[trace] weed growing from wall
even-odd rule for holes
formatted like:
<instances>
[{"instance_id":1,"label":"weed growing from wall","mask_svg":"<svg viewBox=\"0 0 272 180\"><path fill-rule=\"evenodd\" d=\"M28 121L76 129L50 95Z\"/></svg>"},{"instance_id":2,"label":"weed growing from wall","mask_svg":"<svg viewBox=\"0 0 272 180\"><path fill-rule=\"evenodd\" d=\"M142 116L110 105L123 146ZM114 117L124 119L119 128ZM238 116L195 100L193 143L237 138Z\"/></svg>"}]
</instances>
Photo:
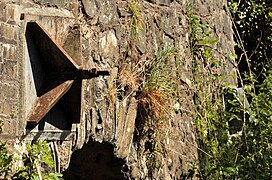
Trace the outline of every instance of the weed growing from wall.
<instances>
[{"instance_id":1,"label":"weed growing from wall","mask_svg":"<svg viewBox=\"0 0 272 180\"><path fill-rule=\"evenodd\" d=\"M145 72L147 73L144 80L143 85L138 97L138 129L140 133L141 138L145 140L145 152L147 159L146 163L149 170L149 176L152 177L152 175L162 167L166 153L165 148L165 140L168 122L171 117L170 116L172 109L171 104L171 100L173 100L177 93L177 72L173 68L173 63L170 59L176 54L174 48L164 45L162 45L158 51L155 58Z\"/></svg>"},{"instance_id":2,"label":"weed growing from wall","mask_svg":"<svg viewBox=\"0 0 272 180\"><path fill-rule=\"evenodd\" d=\"M143 24L144 25L142 17L142 9L137 0L131 0L128 5L129 9L131 13L130 28L131 28L132 36L133 34L136 38L137 36L140 32L144 30Z\"/></svg>"},{"instance_id":3,"label":"weed growing from wall","mask_svg":"<svg viewBox=\"0 0 272 180\"><path fill-rule=\"evenodd\" d=\"M7 179L8 176L10 175L11 171L12 156L8 154L7 147L6 149L6 145L5 143L1 143L0 146L0 178Z\"/></svg>"},{"instance_id":4,"label":"weed growing from wall","mask_svg":"<svg viewBox=\"0 0 272 180\"><path fill-rule=\"evenodd\" d=\"M217 67L223 64L219 61L214 59L214 43L217 43L211 37L208 26L200 22L197 16L193 12L191 5L188 12L189 34L191 51L193 63L194 82L196 94L195 109L196 114L195 121L195 125L197 132L199 150L199 163L198 176L202 179L272 179L272 157L271 153L272 147L271 137L272 117L271 109L272 105L272 85L271 81L272 75L271 67L267 66L266 71L262 76L263 81L258 81L258 77L254 73L255 70L251 63L251 57L259 53L249 55L243 43L243 38L239 35L238 28L234 25L235 34L242 57L238 57L238 63L241 63L240 59L243 58L248 69L243 73L243 80L241 74L237 69L238 78L241 86L241 90L246 93L238 95L234 89L227 88L224 83L220 71ZM233 99L223 98L222 94L234 96L242 96L239 98ZM233 119L237 121L239 125L232 126ZM250 98L249 105L245 102L246 97ZM255 61L255 66L259 62Z\"/></svg>"},{"instance_id":5,"label":"weed growing from wall","mask_svg":"<svg viewBox=\"0 0 272 180\"><path fill-rule=\"evenodd\" d=\"M224 78L222 74L223 59L216 59L214 53L217 40L212 37L212 33L209 28L208 25L201 23L197 16L193 12L192 6L188 5L188 16L189 32L190 46L192 57L192 69L194 78L195 96L195 119L194 124L196 129L198 140L198 145L201 150L199 153L199 170L197 174L201 179L221 179L230 178L235 172L231 163L235 161L230 158L235 157L235 151L233 151L234 146L228 146L229 135L229 126L227 118L225 118L225 107L222 99L222 95L224 87Z\"/></svg>"}]
</instances>

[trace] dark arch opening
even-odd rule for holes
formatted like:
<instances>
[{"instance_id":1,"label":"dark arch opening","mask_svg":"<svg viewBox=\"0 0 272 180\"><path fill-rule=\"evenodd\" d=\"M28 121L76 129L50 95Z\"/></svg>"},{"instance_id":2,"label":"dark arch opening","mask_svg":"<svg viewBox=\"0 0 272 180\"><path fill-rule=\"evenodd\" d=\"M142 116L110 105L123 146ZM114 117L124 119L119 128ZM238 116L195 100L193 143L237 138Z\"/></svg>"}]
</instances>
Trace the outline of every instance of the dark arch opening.
<instances>
[{"instance_id":1,"label":"dark arch opening","mask_svg":"<svg viewBox=\"0 0 272 180\"><path fill-rule=\"evenodd\" d=\"M63 176L65 180L123 180L127 179L125 176L125 172L127 172L127 167L124 160L116 157L113 152L114 152L114 146L107 142L100 143L94 141L90 141L80 149L73 152L69 166L67 170L63 172Z\"/></svg>"}]
</instances>

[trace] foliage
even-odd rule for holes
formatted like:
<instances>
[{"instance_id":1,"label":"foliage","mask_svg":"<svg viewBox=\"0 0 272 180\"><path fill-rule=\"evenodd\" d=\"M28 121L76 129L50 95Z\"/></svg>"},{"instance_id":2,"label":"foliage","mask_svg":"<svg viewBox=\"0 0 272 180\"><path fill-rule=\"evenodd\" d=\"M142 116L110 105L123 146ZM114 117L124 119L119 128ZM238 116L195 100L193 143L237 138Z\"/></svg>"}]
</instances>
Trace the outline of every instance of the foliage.
<instances>
[{"instance_id":1,"label":"foliage","mask_svg":"<svg viewBox=\"0 0 272 180\"><path fill-rule=\"evenodd\" d=\"M142 9L138 2L136 1L138 0L131 0L128 5L129 9L131 13L131 16L130 27L134 36L135 35L137 36L140 32L144 30L143 26L142 13Z\"/></svg>"},{"instance_id":2,"label":"foliage","mask_svg":"<svg viewBox=\"0 0 272 180\"><path fill-rule=\"evenodd\" d=\"M147 76L145 81L143 85L143 91L144 97L148 97L146 101L152 109L151 111L153 115L154 115L156 119L160 119L163 117L159 117L169 114L169 107L170 103L168 102L169 96L176 97L177 81L177 73L173 68L173 62L170 62L170 58L173 57L175 51L173 47L163 46L157 51L156 59L151 62L150 67L147 71Z\"/></svg>"},{"instance_id":3,"label":"foliage","mask_svg":"<svg viewBox=\"0 0 272 180\"><path fill-rule=\"evenodd\" d=\"M271 109L272 101L271 96L272 98L272 85L271 80L272 76L272 72L271 70L266 73L265 79L259 87L259 92L257 95L249 91L252 97L252 101L250 105L250 112L251 116L244 126L243 132L243 136L239 140L239 151L237 157L236 164L237 170L237 174L243 178L240 179L271 179L272 175L271 173L272 167L271 165L272 161L271 150L272 146L271 137L272 133L271 131L272 121L271 123L272 116ZM238 140L235 141L238 143Z\"/></svg>"},{"instance_id":4,"label":"foliage","mask_svg":"<svg viewBox=\"0 0 272 180\"><path fill-rule=\"evenodd\" d=\"M49 168L53 168L54 167L54 163L52 159L51 153L45 141L40 141L36 144L27 144L27 153L23 154L23 158L24 166L19 169L13 176L13 179L39 179L39 176L44 178L42 179L58 179L61 177L60 174L48 173L42 168L42 164L49 167Z\"/></svg>"},{"instance_id":5,"label":"foliage","mask_svg":"<svg viewBox=\"0 0 272 180\"><path fill-rule=\"evenodd\" d=\"M2 178L6 179L10 173L11 172L11 168L12 156L8 154L7 150L6 145L5 143L1 143L0 146L0 174Z\"/></svg>"},{"instance_id":6,"label":"foliage","mask_svg":"<svg viewBox=\"0 0 272 180\"><path fill-rule=\"evenodd\" d=\"M272 1L268 0L228 0L229 6L234 23L236 33L235 34L235 39L237 43L236 50L237 55L240 57L238 61L239 68L242 74L251 71L256 75L256 79L259 84L264 80L266 74L269 70L272 64L272 53L271 49L272 37ZM245 62L249 60L249 64Z\"/></svg>"},{"instance_id":7,"label":"foliage","mask_svg":"<svg viewBox=\"0 0 272 180\"><path fill-rule=\"evenodd\" d=\"M272 18L271 9L272 2L267 0L261 1L238 1L232 0L228 2L234 20L235 34L237 45L236 51L239 58L238 60L239 70L242 71L243 75L240 81L246 91L246 95L250 98L250 118L244 123L243 132L242 131L243 136L236 140L237 145L239 142L239 151L237 154L236 164L237 176L241 177L241 179L272 179L271 168L271 143L270 139L271 135L271 128L272 124L271 109L272 102L271 95L271 90L272 86L271 81L272 73L271 69L272 61L271 44L272 46Z\"/></svg>"},{"instance_id":8,"label":"foliage","mask_svg":"<svg viewBox=\"0 0 272 180\"><path fill-rule=\"evenodd\" d=\"M190 40L190 45L192 57L192 65L194 76L194 81L196 94L195 103L195 109L196 115L194 123L197 132L198 140L198 145L201 150L199 154L200 165L198 175L201 179L217 179L223 173L225 173L230 170L227 163L223 167L220 158L225 155L224 149L228 139L228 125L223 113L224 109L221 93L223 85L223 79L219 67L222 63L213 56L214 48L217 41L213 37L208 25L201 23L197 16L193 12L192 5L188 5L188 17Z\"/></svg>"},{"instance_id":9,"label":"foliage","mask_svg":"<svg viewBox=\"0 0 272 180\"><path fill-rule=\"evenodd\" d=\"M24 165L21 167L12 171L11 168L13 164L19 160L10 155L6 149L5 144L1 144L0 149L0 153L1 157L0 161L1 169L1 174L3 178L7 179L8 177L12 179L44 179L57 180L61 179L62 175L63 174L50 172L50 171L54 166L54 162L53 162L51 153L46 142L44 141L40 141L36 144L27 144L26 153L23 154L23 156L22 160Z\"/></svg>"},{"instance_id":10,"label":"foliage","mask_svg":"<svg viewBox=\"0 0 272 180\"><path fill-rule=\"evenodd\" d=\"M196 92L196 109L195 126L197 131L199 150L199 161L200 163L197 174L202 179L272 179L271 168L271 149L272 145L271 138L272 115L271 111L272 101L272 85L271 80L272 76L271 63L271 32L271 28L263 29L271 26L271 10L270 6L271 2L265 1L236 1L230 1L230 7L235 16L237 30L235 34L237 45L237 63L243 75L239 77L240 84L245 93L242 97L238 97L237 93L232 89L225 87L222 76L215 66L223 64L214 59L214 44L216 41L211 38L211 34L207 25L203 24L193 12L192 5L188 9L188 14L190 46L193 62L194 81ZM241 123L241 129L236 129L231 126L233 119ZM245 97L250 97L250 105L248 109ZM261 37L255 36L261 34ZM237 71L238 75L241 73ZM232 98L225 98L228 96Z\"/></svg>"}]
</instances>

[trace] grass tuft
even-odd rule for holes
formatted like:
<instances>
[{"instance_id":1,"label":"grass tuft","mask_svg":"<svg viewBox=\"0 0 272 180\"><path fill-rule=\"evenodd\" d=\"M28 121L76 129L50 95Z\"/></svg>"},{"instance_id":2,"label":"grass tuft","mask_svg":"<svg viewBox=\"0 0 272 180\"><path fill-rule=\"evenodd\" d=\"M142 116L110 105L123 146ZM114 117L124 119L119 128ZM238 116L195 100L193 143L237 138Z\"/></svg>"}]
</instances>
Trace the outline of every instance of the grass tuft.
<instances>
[{"instance_id":1,"label":"grass tuft","mask_svg":"<svg viewBox=\"0 0 272 180\"><path fill-rule=\"evenodd\" d=\"M129 9L131 13L131 17L130 26L133 34L137 36L140 32L144 30L143 26L144 22L143 24L142 13L142 9L138 2L136 1L138 0L131 0L128 5Z\"/></svg>"}]
</instances>

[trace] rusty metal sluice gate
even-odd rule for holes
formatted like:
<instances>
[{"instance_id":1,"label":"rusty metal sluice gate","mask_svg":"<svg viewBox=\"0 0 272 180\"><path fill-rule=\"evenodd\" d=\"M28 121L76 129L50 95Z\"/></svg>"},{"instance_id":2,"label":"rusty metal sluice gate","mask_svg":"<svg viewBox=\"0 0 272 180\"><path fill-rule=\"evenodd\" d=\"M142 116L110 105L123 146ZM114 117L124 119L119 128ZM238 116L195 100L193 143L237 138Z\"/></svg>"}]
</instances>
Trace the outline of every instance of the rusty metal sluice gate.
<instances>
[{"instance_id":1,"label":"rusty metal sluice gate","mask_svg":"<svg viewBox=\"0 0 272 180\"><path fill-rule=\"evenodd\" d=\"M81 101L81 94L82 80L94 78L100 76L107 76L111 73L107 70L98 70L95 68L88 68L83 66L79 66L58 43L57 41L53 39L40 23L36 21L31 22L27 22L25 33L27 50L27 56L26 71L29 71L26 77L26 90L28 90L32 93L28 92L28 96L35 96L26 98L32 99L31 107L27 113L26 119L27 123L27 129L31 129L39 124L39 130L43 130L42 122L47 122L61 130L67 130L71 129L72 124L80 123Z\"/></svg>"},{"instance_id":2,"label":"rusty metal sluice gate","mask_svg":"<svg viewBox=\"0 0 272 180\"><path fill-rule=\"evenodd\" d=\"M44 140L48 142L56 166L55 171L58 172L67 168L69 164L71 153L74 149L80 148L85 143L86 119L86 115L84 109L85 102L83 98L87 92L83 90L82 86L86 83L85 79L90 79L102 76L107 76L111 73L107 70L98 70L97 68L85 66L82 54L82 40L81 27L72 13L64 10L55 10L51 8L40 8L30 7L22 10L18 35L18 71L20 96L18 108L18 117L15 122L14 128L16 132L12 137L14 137L14 148L18 150L18 159L22 159L23 155L26 151L26 143L34 143L40 140ZM16 166L20 166L19 162Z\"/></svg>"}]
</instances>

